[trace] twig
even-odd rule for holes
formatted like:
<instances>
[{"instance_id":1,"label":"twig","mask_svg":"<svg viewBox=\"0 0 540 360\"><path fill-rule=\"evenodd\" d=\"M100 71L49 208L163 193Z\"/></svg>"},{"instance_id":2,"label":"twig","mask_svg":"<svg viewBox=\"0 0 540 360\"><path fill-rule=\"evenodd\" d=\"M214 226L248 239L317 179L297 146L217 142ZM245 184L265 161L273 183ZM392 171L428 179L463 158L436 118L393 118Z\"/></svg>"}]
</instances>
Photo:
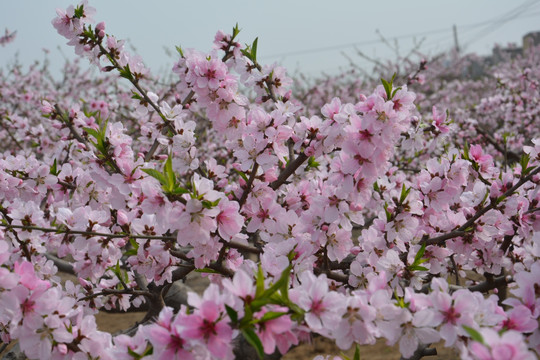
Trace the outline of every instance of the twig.
<instances>
[{"instance_id":1,"label":"twig","mask_svg":"<svg viewBox=\"0 0 540 360\"><path fill-rule=\"evenodd\" d=\"M60 117L64 123L69 129L74 138L78 141L83 144L87 144L86 140L83 138L81 136L75 129L73 126L72 122L69 118L65 118L64 114L61 110L58 104L55 104L54 107L56 112Z\"/></svg>"},{"instance_id":2,"label":"twig","mask_svg":"<svg viewBox=\"0 0 540 360\"><path fill-rule=\"evenodd\" d=\"M158 236L142 235L110 233L106 233L94 232L78 230L64 229L50 228L46 228L34 226L15 225L7 224L0 224L0 227L11 228L16 228L26 230L32 230L41 231L46 233L67 234L76 234L88 236L100 236L112 238L123 238L127 237L137 239L164 240L175 240L175 237L167 236Z\"/></svg>"},{"instance_id":3,"label":"twig","mask_svg":"<svg viewBox=\"0 0 540 360\"><path fill-rule=\"evenodd\" d=\"M150 298L154 296L151 292L147 291L128 289L124 289L120 290L116 289L103 289L102 291L98 293L94 293L79 299L77 300L82 301L90 300L92 299L99 296L114 295L127 295L144 296Z\"/></svg>"},{"instance_id":4,"label":"twig","mask_svg":"<svg viewBox=\"0 0 540 360\"><path fill-rule=\"evenodd\" d=\"M489 133L479 126L476 129L477 133L478 132L485 138L487 142L493 146L496 150L504 156L505 156L505 164L507 159L512 161L513 162L519 162L520 160L520 156L514 152L512 151L507 151L504 147L503 149L500 145Z\"/></svg>"},{"instance_id":5,"label":"twig","mask_svg":"<svg viewBox=\"0 0 540 360\"><path fill-rule=\"evenodd\" d=\"M454 259L454 255L456 254L452 254L450 257L450 260L454 270L456 282L457 287L458 286L460 286L459 272L458 271L456 263Z\"/></svg>"},{"instance_id":6,"label":"twig","mask_svg":"<svg viewBox=\"0 0 540 360\"><path fill-rule=\"evenodd\" d=\"M451 232L437 237L424 239L420 240L420 244L432 245L439 244L443 243L445 240L465 235L465 230L469 228L476 220L495 207L498 201L492 201L489 205L477 211L478 212L465 223L457 229ZM534 175L540 172L540 165L533 170L525 177L521 179L513 186L504 193L499 199L508 197L515 191L524 184L532 179Z\"/></svg>"},{"instance_id":7,"label":"twig","mask_svg":"<svg viewBox=\"0 0 540 360\"><path fill-rule=\"evenodd\" d=\"M508 275L504 276L502 276L487 280L476 285L468 287L469 291L485 292L508 284L513 282L514 281L512 276Z\"/></svg>"},{"instance_id":8,"label":"twig","mask_svg":"<svg viewBox=\"0 0 540 360\"><path fill-rule=\"evenodd\" d=\"M241 197L239 201L240 208L241 208L247 199L247 197L250 191L251 191L251 187L253 183L257 173L259 165L255 162L252 169L250 176L246 185L246 188L243 192Z\"/></svg>"},{"instance_id":9,"label":"twig","mask_svg":"<svg viewBox=\"0 0 540 360\"><path fill-rule=\"evenodd\" d=\"M20 143L9 130L4 124L3 122L4 121L0 122L0 126L4 129L9 136L15 143L19 149L24 151L24 148Z\"/></svg>"},{"instance_id":10,"label":"twig","mask_svg":"<svg viewBox=\"0 0 540 360\"><path fill-rule=\"evenodd\" d=\"M67 273L74 275L76 274L72 264L57 257L53 255L46 253L45 256L47 259L53 261L54 265L58 268L59 271Z\"/></svg>"},{"instance_id":11,"label":"twig","mask_svg":"<svg viewBox=\"0 0 540 360\"><path fill-rule=\"evenodd\" d=\"M407 358L401 357L400 360L418 360L425 356L436 356L437 352L436 348L430 348L428 347L432 344L428 344L424 345L420 345L418 348L411 357Z\"/></svg>"},{"instance_id":12,"label":"twig","mask_svg":"<svg viewBox=\"0 0 540 360\"><path fill-rule=\"evenodd\" d=\"M277 180L276 180L270 184L270 187L274 190L278 189L288 178L291 175L308 159L308 156L303 153L303 151L300 155L281 172Z\"/></svg>"},{"instance_id":13,"label":"twig","mask_svg":"<svg viewBox=\"0 0 540 360\"><path fill-rule=\"evenodd\" d=\"M225 245L231 248L251 253L256 254L261 254L262 252L261 250L255 247L239 243L222 241Z\"/></svg>"},{"instance_id":14,"label":"twig","mask_svg":"<svg viewBox=\"0 0 540 360\"><path fill-rule=\"evenodd\" d=\"M31 262L31 254L26 243L20 240L17 233L14 233L15 238L17 242L18 242L23 253L23 254L27 260ZM12 227L15 225L11 225L12 221L13 221L9 215L7 215L7 213L5 209L0 209L0 211L8 223L8 225L0 224L0 226L7 227Z\"/></svg>"}]
</instances>

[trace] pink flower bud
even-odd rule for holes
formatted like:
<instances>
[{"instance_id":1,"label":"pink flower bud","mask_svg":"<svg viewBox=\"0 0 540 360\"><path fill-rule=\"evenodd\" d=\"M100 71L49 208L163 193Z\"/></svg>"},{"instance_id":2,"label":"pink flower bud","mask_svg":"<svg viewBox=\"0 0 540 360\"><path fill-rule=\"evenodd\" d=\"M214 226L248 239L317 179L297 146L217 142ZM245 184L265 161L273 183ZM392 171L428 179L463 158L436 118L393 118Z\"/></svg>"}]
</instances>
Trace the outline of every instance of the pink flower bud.
<instances>
[{"instance_id":1,"label":"pink flower bud","mask_svg":"<svg viewBox=\"0 0 540 360\"><path fill-rule=\"evenodd\" d=\"M120 209L117 213L117 218L118 224L122 226L127 224L129 223L129 219L127 214L125 210Z\"/></svg>"},{"instance_id":2,"label":"pink flower bud","mask_svg":"<svg viewBox=\"0 0 540 360\"><path fill-rule=\"evenodd\" d=\"M105 29L105 22L101 22L97 24L95 28L98 31L104 31Z\"/></svg>"},{"instance_id":3,"label":"pink flower bud","mask_svg":"<svg viewBox=\"0 0 540 360\"><path fill-rule=\"evenodd\" d=\"M54 111L54 107L48 102L47 101L43 101L42 103L41 112L44 114L50 114Z\"/></svg>"},{"instance_id":4,"label":"pink flower bud","mask_svg":"<svg viewBox=\"0 0 540 360\"><path fill-rule=\"evenodd\" d=\"M60 354L65 355L68 353L68 349L66 344L61 343L57 345L57 348Z\"/></svg>"}]
</instances>

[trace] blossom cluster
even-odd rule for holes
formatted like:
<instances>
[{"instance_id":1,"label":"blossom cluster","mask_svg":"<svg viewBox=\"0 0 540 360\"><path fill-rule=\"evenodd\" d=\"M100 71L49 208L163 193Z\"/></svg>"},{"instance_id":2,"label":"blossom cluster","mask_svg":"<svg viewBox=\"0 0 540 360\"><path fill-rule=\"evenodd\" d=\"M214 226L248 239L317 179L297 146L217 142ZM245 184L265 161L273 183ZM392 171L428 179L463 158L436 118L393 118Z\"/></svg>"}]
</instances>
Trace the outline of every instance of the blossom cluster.
<instances>
[{"instance_id":1,"label":"blossom cluster","mask_svg":"<svg viewBox=\"0 0 540 360\"><path fill-rule=\"evenodd\" d=\"M3 344L16 340L27 358L49 359L233 359L244 341L261 357L277 351L283 355L315 334L333 340L341 350L382 339L397 346L406 359L441 341L468 359L512 358L532 359L540 353L540 215L540 136L538 114L540 61L535 54L495 68L496 86L488 92L489 76L477 82L457 78L443 88L432 69L441 69L422 60L403 85L399 76L376 83L339 85L340 78L318 82L306 93L296 90L283 67L258 63L257 40L246 46L239 44L237 25L229 35L219 30L209 53L179 48L179 58L172 69L174 80L163 86L138 57L124 49L124 42L107 33L103 22L93 26L94 9L85 2L59 11L51 23L71 46L107 76L92 77L76 63L66 66L64 86L48 82L36 68L0 73L0 104L2 151L0 163L0 337ZM148 313L141 324L114 336L97 329L95 315L100 310L131 311L144 308ZM184 300L167 295L176 284L194 271L206 273L211 283L202 295L190 292ZM79 284L59 280L58 270L75 274Z\"/></svg>"}]
</instances>

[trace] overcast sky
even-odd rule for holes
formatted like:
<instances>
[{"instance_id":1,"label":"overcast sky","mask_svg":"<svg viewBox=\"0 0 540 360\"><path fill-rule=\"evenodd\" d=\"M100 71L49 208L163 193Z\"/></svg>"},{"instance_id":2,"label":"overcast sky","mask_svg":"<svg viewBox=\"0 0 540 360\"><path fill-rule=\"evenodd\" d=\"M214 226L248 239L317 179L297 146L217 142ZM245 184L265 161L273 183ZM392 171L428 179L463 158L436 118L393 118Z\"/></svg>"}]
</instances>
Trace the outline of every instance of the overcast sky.
<instances>
[{"instance_id":1,"label":"overcast sky","mask_svg":"<svg viewBox=\"0 0 540 360\"><path fill-rule=\"evenodd\" d=\"M452 26L456 24L459 44L466 52L489 53L495 43L505 46L509 43L521 43L522 36L527 32L540 30L540 0L408 0L365 1L361 0L253 0L249 1L233 0L207 1L141 0L90 0L88 4L98 9L94 19L106 22L106 32L120 39L127 39L154 73L164 73L175 60L165 54L168 48L172 54L176 45L206 51L210 50L215 32L219 29L229 31L236 22L242 30L239 40L243 43L250 43L255 37L259 37L258 55L261 63L281 62L290 72L298 70L310 75L317 75L323 71L332 73L348 62L343 52L360 65L365 65L365 61L356 54L355 47L371 57L387 59L393 56L392 50L380 40L382 35L393 43L397 37L400 54L405 55L416 44L421 42L420 50L429 55L454 47ZM0 35L6 27L11 31L17 31L17 40L0 49L0 65L12 60L17 52L24 65L43 58L43 49L48 49L53 68L61 68L64 56L73 58L73 51L51 25L57 7L64 8L78 2L63 0L3 0L0 6Z\"/></svg>"}]
</instances>

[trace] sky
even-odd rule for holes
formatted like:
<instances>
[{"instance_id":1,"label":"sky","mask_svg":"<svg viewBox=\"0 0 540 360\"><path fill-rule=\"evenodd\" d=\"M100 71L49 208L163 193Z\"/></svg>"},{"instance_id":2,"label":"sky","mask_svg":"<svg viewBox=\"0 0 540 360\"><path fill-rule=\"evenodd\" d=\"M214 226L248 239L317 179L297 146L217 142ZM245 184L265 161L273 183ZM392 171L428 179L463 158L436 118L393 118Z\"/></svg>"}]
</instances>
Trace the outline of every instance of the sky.
<instances>
[{"instance_id":1,"label":"sky","mask_svg":"<svg viewBox=\"0 0 540 360\"><path fill-rule=\"evenodd\" d=\"M238 41L249 44L258 36L258 59L261 64L277 62L286 67L290 73L301 72L309 76L316 76L322 73L335 73L352 61L363 68L369 68L370 62L358 55L358 51L372 58L383 60L395 58L397 53L405 57L414 47L428 56L451 49L455 44L452 26L456 25L458 42L462 51L489 54L495 43L505 47L510 43L521 43L522 35L532 31L540 31L540 0L408 0L367 1L363 0L250 0L204 0L194 1L170 0L90 0L89 5L96 8L95 21L105 21L107 33L128 41L134 52L140 55L154 74L166 74L175 60L175 45L209 52L216 31L220 29L229 32L237 22L242 30ZM65 58L71 59L75 56L73 50L50 24L57 8L66 8L71 4L76 5L78 1L60 0L2 0L0 4L0 35L6 28L17 33L16 41L0 48L0 66L13 61L16 55L25 66L37 60L43 60L46 48L53 72L61 69Z\"/></svg>"}]
</instances>

